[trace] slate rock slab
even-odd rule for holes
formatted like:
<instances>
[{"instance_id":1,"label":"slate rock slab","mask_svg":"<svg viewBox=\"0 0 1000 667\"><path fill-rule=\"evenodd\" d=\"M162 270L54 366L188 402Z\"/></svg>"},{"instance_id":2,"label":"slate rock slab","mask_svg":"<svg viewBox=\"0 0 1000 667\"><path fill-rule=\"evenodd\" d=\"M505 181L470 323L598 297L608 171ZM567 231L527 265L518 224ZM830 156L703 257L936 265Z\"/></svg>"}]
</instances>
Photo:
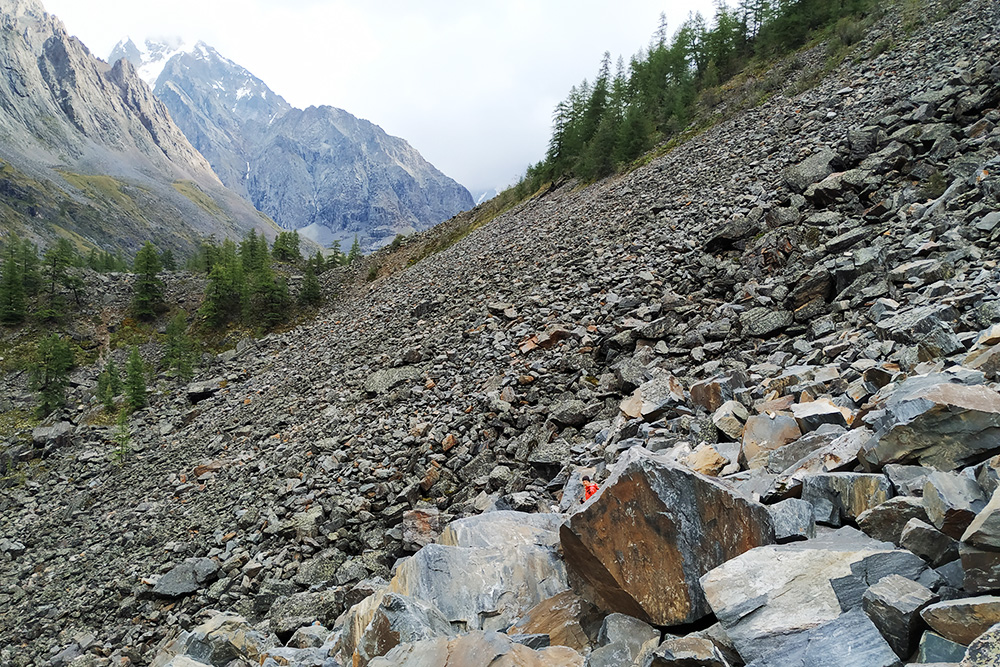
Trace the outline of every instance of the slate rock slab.
<instances>
[{"instance_id":1,"label":"slate rock slab","mask_svg":"<svg viewBox=\"0 0 1000 667\"><path fill-rule=\"evenodd\" d=\"M1000 450L1000 394L984 385L969 386L950 381L948 375L931 375L904 380L879 408L865 418L872 426L875 433L864 445L859 455L861 463L870 471L880 470L885 464L914 462L941 470L954 470L982 459Z\"/></svg>"},{"instance_id":2,"label":"slate rock slab","mask_svg":"<svg viewBox=\"0 0 1000 667\"><path fill-rule=\"evenodd\" d=\"M864 512L883 503L893 495L892 485L886 476L879 474L849 473L827 473L807 476L803 479L802 499L811 503L814 507L817 522L835 527L854 520Z\"/></svg>"},{"instance_id":3,"label":"slate rock slab","mask_svg":"<svg viewBox=\"0 0 1000 667\"><path fill-rule=\"evenodd\" d=\"M975 597L939 602L931 605L922 610L920 614L923 619L934 631L947 639L960 644L968 645L995 624L1000 623L1000 596L979 596Z\"/></svg>"},{"instance_id":4,"label":"slate rock slab","mask_svg":"<svg viewBox=\"0 0 1000 667\"><path fill-rule=\"evenodd\" d=\"M159 597L170 598L177 598L197 591L215 579L219 570L219 565L214 561L208 558L190 558L175 567L159 578L153 588L153 594Z\"/></svg>"},{"instance_id":5,"label":"slate rock slab","mask_svg":"<svg viewBox=\"0 0 1000 667\"><path fill-rule=\"evenodd\" d=\"M384 393L399 385L406 383L415 383L423 378L421 371L414 367L410 366L405 366L401 367L383 369L375 372L367 378L363 386L364 391L369 394L379 394Z\"/></svg>"},{"instance_id":6,"label":"slate rock slab","mask_svg":"<svg viewBox=\"0 0 1000 667\"><path fill-rule=\"evenodd\" d=\"M863 594L862 607L866 613L898 656L904 658L910 656L916 648L922 629L920 611L937 600L938 596L925 586L899 575L889 575L874 584Z\"/></svg>"},{"instance_id":7,"label":"slate rock slab","mask_svg":"<svg viewBox=\"0 0 1000 667\"><path fill-rule=\"evenodd\" d=\"M799 640L797 636L839 619L844 612L861 607L863 595L870 585L893 573L917 581L926 570L926 564L912 553L875 541L852 528L844 528L811 540L781 545L758 547L722 564L702 577L705 595L717 617L742 656L748 663L768 656ZM776 661L759 664L799 664Z\"/></svg>"},{"instance_id":8,"label":"slate rock slab","mask_svg":"<svg viewBox=\"0 0 1000 667\"><path fill-rule=\"evenodd\" d=\"M830 621L785 639L765 654L747 663L747 667L787 667L791 665L799 665L813 667L897 667L900 663L895 653L869 618L859 608L845 613Z\"/></svg>"},{"instance_id":9,"label":"slate rock slab","mask_svg":"<svg viewBox=\"0 0 1000 667\"><path fill-rule=\"evenodd\" d=\"M451 623L464 623L469 630L483 629L487 630L506 629L526 611L540 602L568 588L565 567L552 548L529 545L514 545L501 548L468 548L429 544L398 566L388 591L413 597L435 605Z\"/></svg>"},{"instance_id":10,"label":"slate rock slab","mask_svg":"<svg viewBox=\"0 0 1000 667\"><path fill-rule=\"evenodd\" d=\"M454 638L435 638L398 646L382 657L376 658L369 663L370 667L583 667L585 658L571 648L560 646L551 646L536 651L500 633L476 631Z\"/></svg>"},{"instance_id":11,"label":"slate rock slab","mask_svg":"<svg viewBox=\"0 0 1000 667\"><path fill-rule=\"evenodd\" d=\"M384 655L400 644L411 643L430 638L455 636L456 632L446 618L433 605L402 595L390 593L384 596L359 641L352 662L358 667L366 665L374 658Z\"/></svg>"},{"instance_id":12,"label":"slate rock slab","mask_svg":"<svg viewBox=\"0 0 1000 667\"><path fill-rule=\"evenodd\" d=\"M716 480L673 464L641 448L632 448L622 456L600 493L562 525L560 536L566 564L578 587L594 594L594 601L610 611L622 612L654 625L673 625L693 622L711 613L698 578L719 564L750 549L774 541L774 527L767 509Z\"/></svg>"},{"instance_id":13,"label":"slate rock slab","mask_svg":"<svg viewBox=\"0 0 1000 667\"><path fill-rule=\"evenodd\" d=\"M927 515L922 501L919 497L905 496L896 496L864 512L857 517L858 528L874 539L899 545L904 527L910 519L917 519L927 522Z\"/></svg>"}]
</instances>

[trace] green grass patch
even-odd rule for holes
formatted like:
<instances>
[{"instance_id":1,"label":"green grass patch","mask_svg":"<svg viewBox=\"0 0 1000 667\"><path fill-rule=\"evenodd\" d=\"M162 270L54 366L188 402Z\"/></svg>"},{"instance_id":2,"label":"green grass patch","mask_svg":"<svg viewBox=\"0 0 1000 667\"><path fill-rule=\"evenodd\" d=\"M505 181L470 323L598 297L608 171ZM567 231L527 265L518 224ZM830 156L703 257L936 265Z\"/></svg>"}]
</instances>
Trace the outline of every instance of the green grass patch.
<instances>
[{"instance_id":1,"label":"green grass patch","mask_svg":"<svg viewBox=\"0 0 1000 667\"><path fill-rule=\"evenodd\" d=\"M225 217L224 212L219 205L198 186L194 181L187 180L173 182L174 189L211 215L218 217Z\"/></svg>"},{"instance_id":2,"label":"green grass patch","mask_svg":"<svg viewBox=\"0 0 1000 667\"><path fill-rule=\"evenodd\" d=\"M125 191L126 184L110 176L102 175L88 175L71 172L67 170L56 170L70 185L86 194L92 199L105 202L113 205L120 210L139 219L144 218L136 203Z\"/></svg>"}]
</instances>

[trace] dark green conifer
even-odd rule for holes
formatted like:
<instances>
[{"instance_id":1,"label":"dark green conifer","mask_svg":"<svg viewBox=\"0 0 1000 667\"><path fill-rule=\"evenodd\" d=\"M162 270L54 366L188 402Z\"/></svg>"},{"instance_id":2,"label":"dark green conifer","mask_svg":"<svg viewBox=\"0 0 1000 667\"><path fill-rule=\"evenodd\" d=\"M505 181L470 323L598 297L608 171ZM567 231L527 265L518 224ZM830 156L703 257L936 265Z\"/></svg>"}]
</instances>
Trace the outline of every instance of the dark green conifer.
<instances>
[{"instance_id":1,"label":"dark green conifer","mask_svg":"<svg viewBox=\"0 0 1000 667\"><path fill-rule=\"evenodd\" d=\"M66 398L65 394L69 381L69 373L74 365L74 357L68 341L55 334L40 340L37 348L36 359L31 369L32 386L39 394L38 412L40 416L45 416L65 405Z\"/></svg>"},{"instance_id":2,"label":"dark green conifer","mask_svg":"<svg viewBox=\"0 0 1000 667\"><path fill-rule=\"evenodd\" d=\"M137 254L134 263L134 271L136 275L132 306L133 313L138 319L147 320L153 320L164 308L164 284L157 276L161 269L159 254L151 242L147 241Z\"/></svg>"},{"instance_id":3,"label":"dark green conifer","mask_svg":"<svg viewBox=\"0 0 1000 667\"><path fill-rule=\"evenodd\" d=\"M147 402L147 391L145 373L145 366L136 346L132 346L126 366L126 378L124 387L126 404L128 411L132 412L146 406Z\"/></svg>"}]
</instances>

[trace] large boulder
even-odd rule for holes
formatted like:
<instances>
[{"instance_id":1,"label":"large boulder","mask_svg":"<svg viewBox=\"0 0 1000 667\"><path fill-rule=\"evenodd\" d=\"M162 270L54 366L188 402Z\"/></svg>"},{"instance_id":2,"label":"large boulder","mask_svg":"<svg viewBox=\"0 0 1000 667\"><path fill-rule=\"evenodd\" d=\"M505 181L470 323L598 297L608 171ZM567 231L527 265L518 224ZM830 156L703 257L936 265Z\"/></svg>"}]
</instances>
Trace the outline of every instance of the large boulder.
<instances>
[{"instance_id":1,"label":"large boulder","mask_svg":"<svg viewBox=\"0 0 1000 667\"><path fill-rule=\"evenodd\" d=\"M601 630L601 614L594 606L571 591L567 590L541 602L527 612L506 633L510 635L544 635L548 637L550 645L566 646L583 653L588 650Z\"/></svg>"},{"instance_id":2,"label":"large boulder","mask_svg":"<svg viewBox=\"0 0 1000 667\"><path fill-rule=\"evenodd\" d=\"M384 655L398 645L438 637L449 637L457 634L448 621L433 605L398 594L390 593L383 596L372 618L358 642L352 662L357 667L365 666L374 658Z\"/></svg>"},{"instance_id":3,"label":"large boulder","mask_svg":"<svg viewBox=\"0 0 1000 667\"><path fill-rule=\"evenodd\" d=\"M504 630L538 603L568 588L565 567L553 548L530 545L514 545L502 547L478 548L454 547L431 543L398 566L389 588L390 592L400 593L436 605L448 620L472 630Z\"/></svg>"},{"instance_id":4,"label":"large boulder","mask_svg":"<svg viewBox=\"0 0 1000 667\"><path fill-rule=\"evenodd\" d=\"M807 638L822 636L821 628L838 621L845 612L860 610L863 596L869 585L893 573L916 581L926 572L926 566L920 558L907 551L897 550L890 544L875 541L854 529L844 528L813 540L756 548L722 564L701 577L705 595L717 617L747 663L773 655L784 655L789 661L775 660L759 664L814 664L793 662L789 656L780 652L801 644L800 634ZM851 620L846 627L853 628L867 636L871 621ZM859 665L884 663L850 662ZM877 629L872 636L881 639Z\"/></svg>"},{"instance_id":5,"label":"large boulder","mask_svg":"<svg viewBox=\"0 0 1000 667\"><path fill-rule=\"evenodd\" d=\"M534 650L524 645L516 643L511 637L495 632L484 632L478 631L466 634L454 639L436 638L398 646L384 656L373 660L369 663L370 667L583 667L584 659L579 653L567 647L555 646Z\"/></svg>"},{"instance_id":6,"label":"large boulder","mask_svg":"<svg viewBox=\"0 0 1000 667\"><path fill-rule=\"evenodd\" d=\"M873 428L874 434L864 445L859 455L861 462L867 469L875 471L890 463L913 462L947 471L977 462L1000 450L1000 393L981 384L966 385L947 374L912 377L904 381L865 419Z\"/></svg>"},{"instance_id":7,"label":"large boulder","mask_svg":"<svg viewBox=\"0 0 1000 667\"><path fill-rule=\"evenodd\" d=\"M154 585L152 591L155 596L167 598L179 598L194 592L202 588L213 581L218 576L219 566L215 561L202 557L200 558L190 558L179 564L158 579Z\"/></svg>"},{"instance_id":8,"label":"large boulder","mask_svg":"<svg viewBox=\"0 0 1000 667\"><path fill-rule=\"evenodd\" d=\"M624 613L655 625L673 625L693 622L711 613L698 580L702 574L745 551L774 541L774 528L767 509L716 480L675 465L640 447L624 453L603 488L561 527L561 539L566 565L585 595L607 610Z\"/></svg>"},{"instance_id":9,"label":"large boulder","mask_svg":"<svg viewBox=\"0 0 1000 667\"><path fill-rule=\"evenodd\" d=\"M518 545L556 546L559 541L559 527L565 521L566 515L551 513L529 513L510 511L494 511L450 522L436 542L443 545L461 547L500 547Z\"/></svg>"}]
</instances>

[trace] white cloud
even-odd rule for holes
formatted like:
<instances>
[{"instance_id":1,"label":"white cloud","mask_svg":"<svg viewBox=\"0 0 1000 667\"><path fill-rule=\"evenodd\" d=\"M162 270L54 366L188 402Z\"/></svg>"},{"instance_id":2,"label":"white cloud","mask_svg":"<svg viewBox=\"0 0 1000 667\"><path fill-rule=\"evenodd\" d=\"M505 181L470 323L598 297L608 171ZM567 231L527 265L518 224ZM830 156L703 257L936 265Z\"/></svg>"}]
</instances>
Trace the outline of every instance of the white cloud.
<instances>
[{"instance_id":1,"label":"white cloud","mask_svg":"<svg viewBox=\"0 0 1000 667\"><path fill-rule=\"evenodd\" d=\"M660 11L666 11L671 32L679 26L690 10L712 15L712 0L688 0L667 5L651 0L619 0L615 3L593 0L483 0L479 2L383 0L175 0L167 4L116 0L43 0L47 10L55 14L99 56L105 59L118 39L174 36L205 41L252 72L295 106L331 104L378 124L390 133L405 138L436 166L471 189L484 189L506 183L543 156L549 133L552 107L581 79L593 77L604 51L627 58L645 46L658 25Z\"/></svg>"}]
</instances>

